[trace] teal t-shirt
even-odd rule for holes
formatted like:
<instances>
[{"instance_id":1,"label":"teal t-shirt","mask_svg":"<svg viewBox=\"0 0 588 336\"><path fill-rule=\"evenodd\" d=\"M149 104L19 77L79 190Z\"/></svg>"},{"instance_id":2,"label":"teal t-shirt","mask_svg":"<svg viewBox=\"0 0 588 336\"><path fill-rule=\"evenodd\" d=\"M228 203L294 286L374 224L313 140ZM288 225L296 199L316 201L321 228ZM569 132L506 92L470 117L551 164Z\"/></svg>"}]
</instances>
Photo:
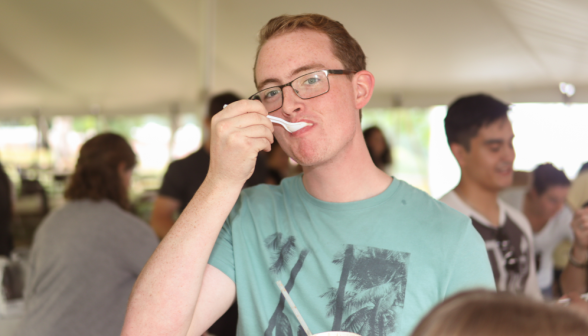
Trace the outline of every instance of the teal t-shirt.
<instances>
[{"instance_id":1,"label":"teal t-shirt","mask_svg":"<svg viewBox=\"0 0 588 336\"><path fill-rule=\"evenodd\" d=\"M495 289L494 279L483 240L472 225L470 219L397 178L383 193L369 199L347 203L330 203L316 199L307 192L302 183L302 175L283 180L279 186L261 185L243 191L220 233L209 262L230 277L236 284L239 312L238 335L304 335L295 316L278 289L276 281L281 280L313 333L335 330L355 332L363 336L376 335L408 335L424 315L438 302L459 291L478 287Z\"/></svg>"}]
</instances>

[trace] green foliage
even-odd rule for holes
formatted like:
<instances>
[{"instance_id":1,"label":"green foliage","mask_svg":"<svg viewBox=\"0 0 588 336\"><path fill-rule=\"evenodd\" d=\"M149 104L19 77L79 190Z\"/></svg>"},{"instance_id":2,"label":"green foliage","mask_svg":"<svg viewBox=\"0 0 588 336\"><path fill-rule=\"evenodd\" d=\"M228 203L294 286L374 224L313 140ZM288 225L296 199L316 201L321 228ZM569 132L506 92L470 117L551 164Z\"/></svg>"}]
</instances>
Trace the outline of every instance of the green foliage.
<instances>
[{"instance_id":1,"label":"green foliage","mask_svg":"<svg viewBox=\"0 0 588 336\"><path fill-rule=\"evenodd\" d=\"M382 131L392 151L393 165L389 173L402 179L421 189L428 191L428 151L430 135L429 114L430 109L412 108L389 108L385 109L363 109L362 128L365 129L372 126L378 126Z\"/></svg>"}]
</instances>

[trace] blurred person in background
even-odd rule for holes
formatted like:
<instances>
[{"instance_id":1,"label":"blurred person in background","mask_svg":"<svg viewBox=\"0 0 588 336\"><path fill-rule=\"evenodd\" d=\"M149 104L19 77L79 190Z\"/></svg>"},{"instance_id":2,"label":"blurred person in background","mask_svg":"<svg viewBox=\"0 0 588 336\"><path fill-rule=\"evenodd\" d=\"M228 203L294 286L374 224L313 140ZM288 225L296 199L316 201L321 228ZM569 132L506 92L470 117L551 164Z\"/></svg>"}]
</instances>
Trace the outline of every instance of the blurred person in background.
<instances>
[{"instance_id":1,"label":"blurred person in background","mask_svg":"<svg viewBox=\"0 0 588 336\"><path fill-rule=\"evenodd\" d=\"M583 163L579 170L578 175L586 171L588 171L588 162Z\"/></svg>"},{"instance_id":2,"label":"blurred person in background","mask_svg":"<svg viewBox=\"0 0 588 336\"><path fill-rule=\"evenodd\" d=\"M499 293L480 290L459 293L438 305L426 315L413 332L411 336L554 336L581 336L588 335L588 323L585 315L576 313L569 309L559 306L539 302L523 297L504 292Z\"/></svg>"},{"instance_id":3,"label":"blurred person in background","mask_svg":"<svg viewBox=\"0 0 588 336\"><path fill-rule=\"evenodd\" d=\"M29 261L29 270L25 286L25 314L17 336L97 336L120 335L124 319L127 302L133 286L141 270L157 246L159 240L149 226L128 211L130 205L128 195L132 172L136 162L136 155L125 139L114 133L103 133L87 141L81 148L76 166L65 192L66 204L48 215L40 225L35 234Z\"/></svg>"},{"instance_id":4,"label":"blurred person in background","mask_svg":"<svg viewBox=\"0 0 588 336\"><path fill-rule=\"evenodd\" d=\"M445 128L449 146L461 169L460 183L440 200L471 218L472 223L484 240L498 290L522 294L538 299L542 299L537 280L534 258L533 235L531 226L525 216L518 210L499 199L499 192L510 186L513 180L513 165L515 154L512 141L514 137L512 127L507 115L509 109L508 105L490 96L481 94L459 97L449 106L445 120Z\"/></svg>"},{"instance_id":5,"label":"blurred person in background","mask_svg":"<svg viewBox=\"0 0 588 336\"><path fill-rule=\"evenodd\" d=\"M12 186L8 177L4 170L2 164L0 164L0 256L4 256L9 257L13 247L13 241L10 229L10 225L12 220L13 214Z\"/></svg>"},{"instance_id":6,"label":"blurred person in background","mask_svg":"<svg viewBox=\"0 0 588 336\"><path fill-rule=\"evenodd\" d=\"M500 193L500 198L523 213L530 222L533 233L538 282L544 299L552 299L554 294L552 288L554 276L554 267L553 254L557 246L563 241L573 241L574 236L571 225L574 212L565 204L571 184L565 173L548 163L537 166L532 173L532 183L530 187L517 187L509 188Z\"/></svg>"},{"instance_id":7,"label":"blurred person in background","mask_svg":"<svg viewBox=\"0 0 588 336\"><path fill-rule=\"evenodd\" d=\"M206 177L209 168L210 160L210 134L211 120L213 116L222 110L224 106L239 100L241 98L232 93L222 93L211 98L209 105L208 112L204 122L206 130L206 138L201 149L185 158L172 162L164 176L162 185L153 207L150 224L161 240L167 233L174 223L179 214L181 213L190 201ZM260 183L264 183L266 176L266 169L263 155L257 161L254 173L245 184L245 187L256 185Z\"/></svg>"},{"instance_id":8,"label":"blurred person in background","mask_svg":"<svg viewBox=\"0 0 588 336\"><path fill-rule=\"evenodd\" d=\"M282 179L290 175L290 169L289 156L286 154L277 141L274 141L271 146L271 151L267 155L267 171L266 184L279 185Z\"/></svg>"},{"instance_id":9,"label":"blurred person in background","mask_svg":"<svg viewBox=\"0 0 588 336\"><path fill-rule=\"evenodd\" d=\"M564 294L573 293L583 293L588 292L588 172L585 171L580 174L577 177L572 183L568 197L568 203L574 212L572 223L572 227L574 234L574 241L569 256L569 261L561 276L561 284Z\"/></svg>"},{"instance_id":10,"label":"blurred person in background","mask_svg":"<svg viewBox=\"0 0 588 336\"><path fill-rule=\"evenodd\" d=\"M376 166L383 171L387 172L387 169L391 166L392 162L391 151L387 141L383 134L382 130L378 126L373 126L364 130L363 133L368 149L370 155Z\"/></svg>"}]
</instances>

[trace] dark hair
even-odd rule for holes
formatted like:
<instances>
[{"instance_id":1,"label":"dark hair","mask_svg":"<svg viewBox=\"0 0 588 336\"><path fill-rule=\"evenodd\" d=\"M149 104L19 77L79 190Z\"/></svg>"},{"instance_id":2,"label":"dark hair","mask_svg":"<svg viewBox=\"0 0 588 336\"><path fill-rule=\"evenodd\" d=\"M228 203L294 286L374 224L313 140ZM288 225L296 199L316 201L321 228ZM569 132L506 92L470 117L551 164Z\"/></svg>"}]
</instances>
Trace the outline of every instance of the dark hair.
<instances>
[{"instance_id":1,"label":"dark hair","mask_svg":"<svg viewBox=\"0 0 588 336\"><path fill-rule=\"evenodd\" d=\"M259 53L264 44L272 37L302 29L312 30L327 35L331 42L332 52L341 62L345 70L350 70L356 72L366 69L366 57L359 43L351 36L340 22L333 20L326 16L317 14L302 14L300 15L284 15L273 18L262 28L259 34L259 45L257 51L254 67L254 75ZM254 76L255 84L257 84Z\"/></svg>"},{"instance_id":2,"label":"dark hair","mask_svg":"<svg viewBox=\"0 0 588 336\"><path fill-rule=\"evenodd\" d=\"M136 156L129 144L122 136L112 133L104 133L96 136L87 141L81 148L74 172L71 177L65 192L65 198L70 200L83 199L89 198L96 201L106 199L112 200L124 209L129 209L130 205L128 197L128 192L125 188L119 174L118 167L123 162L126 169L132 169L136 164Z\"/></svg>"},{"instance_id":3,"label":"dark hair","mask_svg":"<svg viewBox=\"0 0 588 336\"><path fill-rule=\"evenodd\" d=\"M533 188L537 193L539 195L543 194L546 190L553 186L569 186L572 184L563 171L556 168L551 163L548 163L537 166L532 173L533 176L532 181Z\"/></svg>"},{"instance_id":4,"label":"dark hair","mask_svg":"<svg viewBox=\"0 0 588 336\"><path fill-rule=\"evenodd\" d=\"M564 307L538 302L529 298L507 292L494 292L483 290L471 290L454 295L437 306L426 315L413 332L411 336L492 336L496 335L507 336L549 336L558 335L575 336L588 335L588 323L580 316Z\"/></svg>"},{"instance_id":5,"label":"dark hair","mask_svg":"<svg viewBox=\"0 0 588 336\"><path fill-rule=\"evenodd\" d=\"M579 174L583 172L588 170L588 162L585 162L581 167L578 173Z\"/></svg>"},{"instance_id":6,"label":"dark hair","mask_svg":"<svg viewBox=\"0 0 588 336\"><path fill-rule=\"evenodd\" d=\"M447 139L449 144L456 143L461 144L466 150L470 150L470 140L476 136L480 128L490 124L499 119L507 117L507 113L509 109L508 105L486 94L477 94L475 95L463 96L454 101L449 107L445 119L445 128Z\"/></svg>"},{"instance_id":7,"label":"dark hair","mask_svg":"<svg viewBox=\"0 0 588 336\"><path fill-rule=\"evenodd\" d=\"M379 132L384 137L384 134L380 128L376 126L373 126L368 128L363 131L363 135L371 158L377 164L378 162L387 165L392 163L392 158L390 152L390 148L385 138L384 138L385 150L379 157L375 157L375 153L373 153L373 149L369 146L368 138L375 132Z\"/></svg>"},{"instance_id":8,"label":"dark hair","mask_svg":"<svg viewBox=\"0 0 588 336\"><path fill-rule=\"evenodd\" d=\"M210 100L208 111L208 118L212 118L212 117L223 109L225 104L227 105L232 103L241 99L240 97L235 94L231 92L226 92L213 96Z\"/></svg>"}]
</instances>

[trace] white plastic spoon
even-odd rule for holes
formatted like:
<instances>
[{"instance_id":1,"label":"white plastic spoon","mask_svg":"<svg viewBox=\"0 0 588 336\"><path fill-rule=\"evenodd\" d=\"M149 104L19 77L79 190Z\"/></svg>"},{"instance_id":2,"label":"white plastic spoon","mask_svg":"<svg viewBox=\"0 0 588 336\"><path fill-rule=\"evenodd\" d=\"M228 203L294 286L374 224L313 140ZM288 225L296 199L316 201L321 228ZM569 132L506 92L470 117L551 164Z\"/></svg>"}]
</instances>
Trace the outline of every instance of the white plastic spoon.
<instances>
[{"instance_id":1,"label":"white plastic spoon","mask_svg":"<svg viewBox=\"0 0 588 336\"><path fill-rule=\"evenodd\" d=\"M292 123L280 118L268 115L267 117L269 118L272 123L276 123L282 125L289 133L295 132L307 126L311 126L312 124L311 123L303 122Z\"/></svg>"},{"instance_id":2,"label":"white plastic spoon","mask_svg":"<svg viewBox=\"0 0 588 336\"><path fill-rule=\"evenodd\" d=\"M297 131L307 126L311 126L312 124L311 123L303 122L292 123L280 118L268 115L268 119L273 123L279 124L283 126L288 132L292 133ZM229 105L226 104L222 107L224 108Z\"/></svg>"}]
</instances>

